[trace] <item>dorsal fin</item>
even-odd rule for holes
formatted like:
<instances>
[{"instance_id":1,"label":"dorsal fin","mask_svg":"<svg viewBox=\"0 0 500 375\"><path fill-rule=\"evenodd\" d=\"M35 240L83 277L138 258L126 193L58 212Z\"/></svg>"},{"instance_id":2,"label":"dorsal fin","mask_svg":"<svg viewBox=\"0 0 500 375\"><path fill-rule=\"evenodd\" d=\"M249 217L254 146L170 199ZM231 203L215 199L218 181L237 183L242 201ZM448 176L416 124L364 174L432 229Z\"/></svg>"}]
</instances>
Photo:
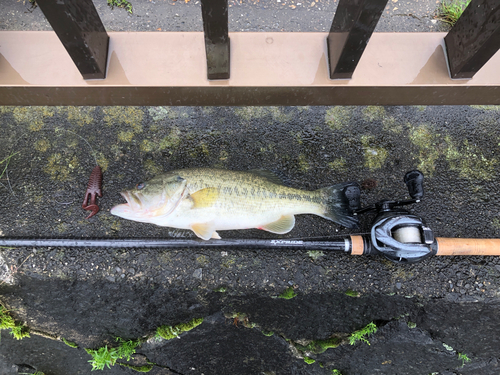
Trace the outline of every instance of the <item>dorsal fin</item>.
<instances>
[{"instance_id":1,"label":"dorsal fin","mask_svg":"<svg viewBox=\"0 0 500 375\"><path fill-rule=\"evenodd\" d=\"M273 183L282 185L284 183L283 182L277 175L272 172L268 170L262 169L252 169L254 170L249 170L248 172L258 176L264 178Z\"/></svg>"}]
</instances>

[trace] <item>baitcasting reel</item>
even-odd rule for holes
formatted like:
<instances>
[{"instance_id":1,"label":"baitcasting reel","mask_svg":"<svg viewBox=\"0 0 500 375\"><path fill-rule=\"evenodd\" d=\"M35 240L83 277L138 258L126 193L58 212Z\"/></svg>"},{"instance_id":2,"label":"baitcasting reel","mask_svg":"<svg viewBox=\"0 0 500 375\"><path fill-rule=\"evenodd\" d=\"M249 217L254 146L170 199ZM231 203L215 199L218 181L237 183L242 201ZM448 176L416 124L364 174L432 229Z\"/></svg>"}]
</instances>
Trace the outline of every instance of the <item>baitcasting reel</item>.
<instances>
[{"instance_id":1,"label":"baitcasting reel","mask_svg":"<svg viewBox=\"0 0 500 375\"><path fill-rule=\"evenodd\" d=\"M412 263L420 261L436 253L435 240L432 230L424 223L423 219L401 208L403 206L420 202L423 196L423 175L418 169L406 173L404 179L412 199L399 201L383 200L364 208L353 208L356 215L368 212L374 212L378 213L372 224L370 237L363 236L362 255L380 254L392 261L399 263ZM358 198L356 203L356 193L359 197L359 187L357 194L354 188L346 192L352 206L360 203ZM360 241L351 235L352 245L351 254L359 254L359 250L356 245Z\"/></svg>"}]
</instances>

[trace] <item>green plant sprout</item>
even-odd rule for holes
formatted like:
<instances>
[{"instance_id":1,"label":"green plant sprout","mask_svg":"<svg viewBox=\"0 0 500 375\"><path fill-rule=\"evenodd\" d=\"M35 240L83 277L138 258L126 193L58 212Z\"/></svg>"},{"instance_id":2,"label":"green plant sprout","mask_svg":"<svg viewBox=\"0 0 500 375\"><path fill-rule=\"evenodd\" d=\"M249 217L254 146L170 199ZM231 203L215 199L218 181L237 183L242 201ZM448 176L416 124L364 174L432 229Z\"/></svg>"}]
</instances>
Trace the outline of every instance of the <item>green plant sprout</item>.
<instances>
[{"instance_id":1,"label":"green plant sprout","mask_svg":"<svg viewBox=\"0 0 500 375\"><path fill-rule=\"evenodd\" d=\"M156 335L157 338L162 338L166 340L169 340L179 336L183 332L189 331L199 325L203 322L203 318L196 318L187 323L182 323L175 326L168 326L164 325L157 328Z\"/></svg>"},{"instance_id":2,"label":"green plant sprout","mask_svg":"<svg viewBox=\"0 0 500 375\"><path fill-rule=\"evenodd\" d=\"M108 348L107 345L96 350L86 348L85 351L92 356L92 359L88 361L92 366L92 371L97 370L104 370L104 366L109 368L115 365L117 360L125 358L128 362L135 352L135 348L140 344L140 340L125 340L121 338L118 338L115 340L121 344L115 348Z\"/></svg>"},{"instance_id":3,"label":"green plant sprout","mask_svg":"<svg viewBox=\"0 0 500 375\"><path fill-rule=\"evenodd\" d=\"M352 333L349 339L350 344L353 345L358 341L362 341L370 345L370 343L367 339L366 337L376 332L377 330L377 326L372 322L368 324L368 325L361 329Z\"/></svg>"},{"instance_id":4,"label":"green plant sprout","mask_svg":"<svg viewBox=\"0 0 500 375\"><path fill-rule=\"evenodd\" d=\"M294 287L288 287L286 290L279 295L278 294L278 298L289 299L291 299L297 296L297 294L294 289Z\"/></svg>"},{"instance_id":5,"label":"green plant sprout","mask_svg":"<svg viewBox=\"0 0 500 375\"><path fill-rule=\"evenodd\" d=\"M332 371L332 375L342 375L340 371L336 369L333 369Z\"/></svg>"},{"instance_id":6,"label":"green plant sprout","mask_svg":"<svg viewBox=\"0 0 500 375\"><path fill-rule=\"evenodd\" d=\"M468 6L471 0L444 0L440 5L438 9L438 16L442 21L447 23L453 26L458 20L467 6Z\"/></svg>"},{"instance_id":7,"label":"green plant sprout","mask_svg":"<svg viewBox=\"0 0 500 375\"><path fill-rule=\"evenodd\" d=\"M8 312L6 308L0 305L0 330L9 329L11 333L15 339L19 340L25 337L30 337L29 328L21 323L15 321L12 317Z\"/></svg>"},{"instance_id":8,"label":"green plant sprout","mask_svg":"<svg viewBox=\"0 0 500 375\"><path fill-rule=\"evenodd\" d=\"M466 363L471 361L471 360L466 354L462 353L458 353L458 359L462 361L462 366L461 366L462 368L465 364Z\"/></svg>"},{"instance_id":9,"label":"green plant sprout","mask_svg":"<svg viewBox=\"0 0 500 375\"><path fill-rule=\"evenodd\" d=\"M129 1L125 0L107 0L107 4L113 9L115 6L118 7L126 9L126 11L132 14L132 5Z\"/></svg>"}]
</instances>

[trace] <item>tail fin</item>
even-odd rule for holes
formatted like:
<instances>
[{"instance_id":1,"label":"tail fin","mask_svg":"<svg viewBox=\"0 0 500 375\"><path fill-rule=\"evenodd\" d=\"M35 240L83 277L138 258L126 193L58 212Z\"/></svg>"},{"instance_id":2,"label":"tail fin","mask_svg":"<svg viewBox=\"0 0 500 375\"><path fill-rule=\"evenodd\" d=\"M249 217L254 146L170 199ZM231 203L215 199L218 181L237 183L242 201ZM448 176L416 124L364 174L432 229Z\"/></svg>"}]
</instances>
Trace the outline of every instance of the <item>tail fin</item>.
<instances>
[{"instance_id":1,"label":"tail fin","mask_svg":"<svg viewBox=\"0 0 500 375\"><path fill-rule=\"evenodd\" d=\"M342 184L339 184L317 190L324 197L324 213L320 216L333 221L348 228L356 228L358 225L358 219L353 214L353 209L355 209L356 201L356 197L348 197L346 194L346 190L351 187L357 187L359 192L359 186L355 183L346 183ZM358 203L359 201L359 193L358 195Z\"/></svg>"}]
</instances>

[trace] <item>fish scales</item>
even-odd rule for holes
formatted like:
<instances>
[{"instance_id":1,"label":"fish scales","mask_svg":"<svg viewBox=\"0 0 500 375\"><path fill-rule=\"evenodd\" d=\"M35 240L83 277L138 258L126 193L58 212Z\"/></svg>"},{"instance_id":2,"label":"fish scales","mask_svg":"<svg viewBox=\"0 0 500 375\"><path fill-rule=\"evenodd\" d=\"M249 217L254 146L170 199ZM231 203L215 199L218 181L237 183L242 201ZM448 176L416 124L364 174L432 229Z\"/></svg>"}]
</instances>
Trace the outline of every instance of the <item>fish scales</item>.
<instances>
[{"instance_id":1,"label":"fish scales","mask_svg":"<svg viewBox=\"0 0 500 375\"><path fill-rule=\"evenodd\" d=\"M216 169L196 168L170 171L130 190L122 193L128 204L115 206L110 213L127 219L183 229L190 229L203 239L220 238L216 230L257 228L280 234L286 233L292 229L295 223L294 214L315 214L349 227L356 225L356 219L350 214L347 199L343 193L343 188L347 185L337 185L313 191L300 190L277 183L277 178L268 172L257 171L241 172Z\"/></svg>"}]
</instances>

